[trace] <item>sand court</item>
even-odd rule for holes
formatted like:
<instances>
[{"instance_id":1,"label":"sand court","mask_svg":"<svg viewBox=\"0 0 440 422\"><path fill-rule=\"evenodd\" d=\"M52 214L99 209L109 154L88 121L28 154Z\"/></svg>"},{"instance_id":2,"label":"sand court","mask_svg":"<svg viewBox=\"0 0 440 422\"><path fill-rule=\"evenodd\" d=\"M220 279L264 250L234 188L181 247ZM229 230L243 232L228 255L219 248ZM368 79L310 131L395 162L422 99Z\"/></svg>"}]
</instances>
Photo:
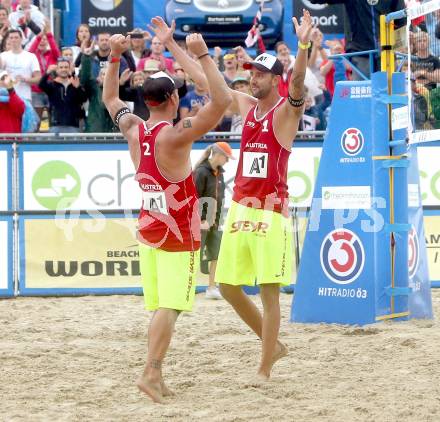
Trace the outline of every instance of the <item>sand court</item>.
<instances>
[{"instance_id":1,"label":"sand court","mask_svg":"<svg viewBox=\"0 0 440 422\"><path fill-rule=\"evenodd\" d=\"M18 421L226 421L230 422L253 421L385 421L414 422L440 420L440 366L438 362L438 351L440 347L440 326L437 320L415 320L401 323L389 322L363 327L289 324L291 296L282 294L282 314L281 337L291 352L275 366L271 382L261 385L252 380L257 368L260 344L224 301L207 301L202 294L197 296L194 312L180 316L164 369L168 384L177 394L174 399L166 399L166 405L155 405L136 389L135 381L143 369L146 353L146 333L149 316L143 309L143 299L137 296L121 296L66 298L21 298L0 301L1 359L0 386L2 409L0 421ZM433 290L433 305L435 314L440 313L440 291Z\"/></svg>"}]
</instances>

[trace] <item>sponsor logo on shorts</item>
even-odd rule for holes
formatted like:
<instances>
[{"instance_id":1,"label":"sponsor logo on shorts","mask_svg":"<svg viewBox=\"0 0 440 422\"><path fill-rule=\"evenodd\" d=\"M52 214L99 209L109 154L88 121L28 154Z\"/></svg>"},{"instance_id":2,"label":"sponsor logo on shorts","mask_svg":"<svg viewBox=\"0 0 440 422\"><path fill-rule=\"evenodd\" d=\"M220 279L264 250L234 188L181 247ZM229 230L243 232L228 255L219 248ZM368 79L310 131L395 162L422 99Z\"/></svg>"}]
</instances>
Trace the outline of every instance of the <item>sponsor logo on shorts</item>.
<instances>
[{"instance_id":1,"label":"sponsor logo on shorts","mask_svg":"<svg viewBox=\"0 0 440 422\"><path fill-rule=\"evenodd\" d=\"M410 279L414 277L417 271L419 263L420 252L419 247L419 240L417 234L417 232L413 226L408 235L408 263L409 277Z\"/></svg>"},{"instance_id":2,"label":"sponsor logo on shorts","mask_svg":"<svg viewBox=\"0 0 440 422\"><path fill-rule=\"evenodd\" d=\"M186 301L189 302L190 300L190 295L191 291L194 281L194 267L195 257L195 253L192 251L190 254L189 273L189 275L187 289Z\"/></svg>"},{"instance_id":3,"label":"sponsor logo on shorts","mask_svg":"<svg viewBox=\"0 0 440 422\"><path fill-rule=\"evenodd\" d=\"M261 222L245 221L239 221L232 223L230 233L235 233L239 231L266 234L269 227L269 224Z\"/></svg>"},{"instance_id":4,"label":"sponsor logo on shorts","mask_svg":"<svg viewBox=\"0 0 440 422\"><path fill-rule=\"evenodd\" d=\"M365 252L361 241L357 235L351 231L346 229L341 229L330 232L324 239L321 246L320 257L322 269L329 279L338 284L349 284L356 280L362 272L365 260Z\"/></svg>"}]
</instances>

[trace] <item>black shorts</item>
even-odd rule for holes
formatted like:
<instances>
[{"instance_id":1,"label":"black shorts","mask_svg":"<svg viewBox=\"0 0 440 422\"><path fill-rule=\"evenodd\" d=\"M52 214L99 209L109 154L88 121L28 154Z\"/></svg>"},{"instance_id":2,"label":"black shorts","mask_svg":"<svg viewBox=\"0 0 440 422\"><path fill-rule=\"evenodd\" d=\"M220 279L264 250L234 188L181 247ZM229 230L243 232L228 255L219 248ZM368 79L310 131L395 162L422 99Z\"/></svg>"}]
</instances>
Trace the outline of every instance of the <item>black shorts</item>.
<instances>
[{"instance_id":1,"label":"black shorts","mask_svg":"<svg viewBox=\"0 0 440 422\"><path fill-rule=\"evenodd\" d=\"M222 232L215 229L211 229L207 230L201 230L201 248L200 252L201 268L201 272L204 274L209 274L209 267L208 263L211 261L216 261L218 258L222 236Z\"/></svg>"}]
</instances>

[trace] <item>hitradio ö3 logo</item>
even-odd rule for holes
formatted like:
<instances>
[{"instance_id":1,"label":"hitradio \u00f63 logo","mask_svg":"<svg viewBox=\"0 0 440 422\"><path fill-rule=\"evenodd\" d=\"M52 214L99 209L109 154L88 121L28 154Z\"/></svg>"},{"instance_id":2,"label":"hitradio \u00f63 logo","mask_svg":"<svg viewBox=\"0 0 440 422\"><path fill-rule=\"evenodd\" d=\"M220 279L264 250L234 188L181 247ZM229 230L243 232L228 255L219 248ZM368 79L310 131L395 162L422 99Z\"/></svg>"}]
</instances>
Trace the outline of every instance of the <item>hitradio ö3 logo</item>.
<instances>
[{"instance_id":1,"label":"hitradio \u00f63 logo","mask_svg":"<svg viewBox=\"0 0 440 422\"><path fill-rule=\"evenodd\" d=\"M409 279L413 278L418 268L420 255L419 248L419 240L417 234L417 232L413 226L408 235L408 263Z\"/></svg>"},{"instance_id":2,"label":"hitradio \u00f63 logo","mask_svg":"<svg viewBox=\"0 0 440 422\"><path fill-rule=\"evenodd\" d=\"M115 9L124 1L122 0L90 0L90 1L94 7L100 10L105 11L110 11Z\"/></svg>"},{"instance_id":3,"label":"hitradio \u00f63 logo","mask_svg":"<svg viewBox=\"0 0 440 422\"><path fill-rule=\"evenodd\" d=\"M345 154L350 156L354 156L358 154L363 149L364 143L364 137L362 133L359 129L355 128L347 128L343 133L341 139L341 146Z\"/></svg>"},{"instance_id":4,"label":"hitradio \u00f63 logo","mask_svg":"<svg viewBox=\"0 0 440 422\"><path fill-rule=\"evenodd\" d=\"M349 230L345 229L339 229L331 232L325 237L322 243L320 253L321 266L329 279L338 284L348 284L356 280L363 270L365 259L365 253L361 241L356 234Z\"/></svg>"},{"instance_id":5,"label":"hitradio \u00f63 logo","mask_svg":"<svg viewBox=\"0 0 440 422\"><path fill-rule=\"evenodd\" d=\"M79 196L81 189L81 182L79 174L73 166L63 161L49 161L38 168L33 177L32 182L32 189L34 196L40 205L50 210L57 210L61 204L61 208L67 208L71 206Z\"/></svg>"}]
</instances>

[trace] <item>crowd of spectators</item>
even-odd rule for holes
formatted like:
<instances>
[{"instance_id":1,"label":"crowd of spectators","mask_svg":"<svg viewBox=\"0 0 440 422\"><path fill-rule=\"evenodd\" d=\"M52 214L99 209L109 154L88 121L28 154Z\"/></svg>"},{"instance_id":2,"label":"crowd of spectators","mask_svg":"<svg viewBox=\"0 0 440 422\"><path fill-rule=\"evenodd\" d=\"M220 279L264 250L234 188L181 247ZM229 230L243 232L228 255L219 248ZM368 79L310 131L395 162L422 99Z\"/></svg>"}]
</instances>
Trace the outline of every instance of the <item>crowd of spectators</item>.
<instances>
[{"instance_id":1,"label":"crowd of spectators","mask_svg":"<svg viewBox=\"0 0 440 422\"><path fill-rule=\"evenodd\" d=\"M10 112L0 114L0 132L10 132L38 130L56 133L73 132L111 132L116 130L102 102L102 88L110 51L110 33L103 32L93 36L87 24L82 24L77 28L75 45L60 48L51 30L50 23L32 0L0 0L0 112L10 104ZM356 25L359 13L346 7L353 31L345 39L324 40L324 36L318 27L313 29L312 44L305 80L306 92L304 116L300 124L300 131L325 130L336 82L359 78L357 70L335 55L360 48L371 49L376 41L364 33L366 23ZM194 83L185 73L179 63L167 55L161 41L145 30L135 27L131 32L131 47L122 57L120 69L120 96L137 115L148 120L149 112L143 99L142 86L148 76L162 70L185 81L179 92L180 99L179 118L195 115L209 99L209 93L204 86ZM418 128L436 127L440 117L440 72L439 48L440 28L440 12L436 13L413 25L410 39L414 58L411 69L412 88L416 110L416 124ZM214 48L213 56L230 88L250 93L249 72L243 69L243 63L251 59L247 50L241 46L228 49ZM279 84L279 95L287 97L289 82L296 57L287 43L281 41L275 45L275 53L285 68ZM240 116L227 113L216 130L238 132L243 128ZM36 124L17 124L17 115L35 116ZM312 0L312 3L348 3L343 1ZM365 63L357 60L356 65L366 72ZM402 5L398 0L397 9ZM356 39L363 36L366 40Z\"/></svg>"}]
</instances>

